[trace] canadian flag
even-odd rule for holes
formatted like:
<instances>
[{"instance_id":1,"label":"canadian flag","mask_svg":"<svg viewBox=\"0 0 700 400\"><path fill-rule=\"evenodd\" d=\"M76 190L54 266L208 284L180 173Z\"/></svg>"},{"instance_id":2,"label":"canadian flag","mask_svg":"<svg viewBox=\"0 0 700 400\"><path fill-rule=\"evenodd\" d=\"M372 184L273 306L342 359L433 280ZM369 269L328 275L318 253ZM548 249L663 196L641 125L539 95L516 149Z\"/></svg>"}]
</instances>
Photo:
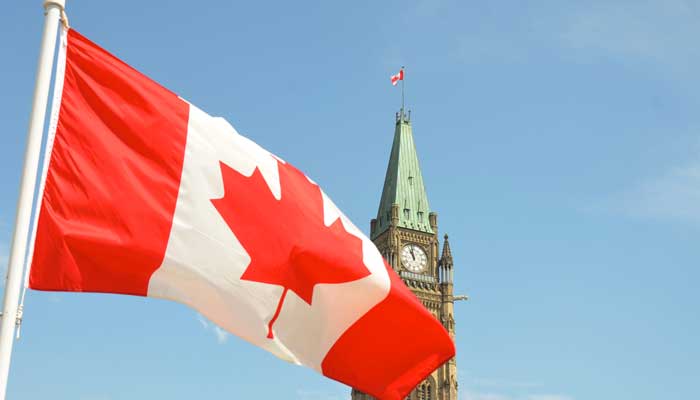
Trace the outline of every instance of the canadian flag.
<instances>
[{"instance_id":1,"label":"canadian flag","mask_svg":"<svg viewBox=\"0 0 700 400\"><path fill-rule=\"evenodd\" d=\"M352 224L317 185L297 169L236 132L226 120L209 115L143 75L71 29L63 31L59 55L53 115L50 128L31 263L29 286L38 290L117 293L170 299L190 306L226 330L290 362L307 366L380 399L401 399L426 376L456 353L452 341L443 326L429 313L389 267L371 241Z\"/></svg>"},{"instance_id":2,"label":"canadian flag","mask_svg":"<svg viewBox=\"0 0 700 400\"><path fill-rule=\"evenodd\" d=\"M391 82L393 86L396 86L400 80L404 80L404 70L403 68L396 74L391 76Z\"/></svg>"}]
</instances>

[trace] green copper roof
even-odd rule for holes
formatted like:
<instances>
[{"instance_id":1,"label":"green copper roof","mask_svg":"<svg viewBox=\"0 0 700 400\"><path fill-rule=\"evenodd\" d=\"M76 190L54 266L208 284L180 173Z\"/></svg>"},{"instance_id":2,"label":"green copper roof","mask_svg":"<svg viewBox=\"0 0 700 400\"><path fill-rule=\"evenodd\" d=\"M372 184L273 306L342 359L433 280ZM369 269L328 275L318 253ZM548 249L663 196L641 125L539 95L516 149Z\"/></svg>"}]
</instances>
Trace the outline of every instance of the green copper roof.
<instances>
[{"instance_id":1,"label":"green copper roof","mask_svg":"<svg viewBox=\"0 0 700 400\"><path fill-rule=\"evenodd\" d=\"M372 234L373 238L385 231L390 225L392 204L398 204L398 226L428 233L433 233L429 221L430 208L423 181L413 137L411 123L405 114L401 113L397 119L392 147L377 217L376 227Z\"/></svg>"}]
</instances>

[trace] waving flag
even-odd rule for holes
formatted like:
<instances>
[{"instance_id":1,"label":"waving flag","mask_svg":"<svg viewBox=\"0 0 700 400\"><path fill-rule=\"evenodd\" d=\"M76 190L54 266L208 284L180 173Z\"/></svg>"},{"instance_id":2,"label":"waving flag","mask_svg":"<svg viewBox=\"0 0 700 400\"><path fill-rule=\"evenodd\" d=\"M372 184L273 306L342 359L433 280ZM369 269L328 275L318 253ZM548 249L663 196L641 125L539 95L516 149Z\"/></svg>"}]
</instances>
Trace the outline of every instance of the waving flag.
<instances>
[{"instance_id":1,"label":"waving flag","mask_svg":"<svg viewBox=\"0 0 700 400\"><path fill-rule=\"evenodd\" d=\"M391 76L391 82L393 86L396 86L400 80L404 80L404 70L403 68L396 74Z\"/></svg>"},{"instance_id":2,"label":"waving flag","mask_svg":"<svg viewBox=\"0 0 700 400\"><path fill-rule=\"evenodd\" d=\"M57 73L55 108L50 128L29 282L31 288L41 290L117 293L170 299L192 307L228 331L288 361L303 365L381 399L401 399L423 378L455 354L453 343L444 328L420 303L385 262L372 242L344 216L318 185L287 163L241 135L224 119L211 116L157 84L71 29L63 31Z\"/></svg>"}]
</instances>

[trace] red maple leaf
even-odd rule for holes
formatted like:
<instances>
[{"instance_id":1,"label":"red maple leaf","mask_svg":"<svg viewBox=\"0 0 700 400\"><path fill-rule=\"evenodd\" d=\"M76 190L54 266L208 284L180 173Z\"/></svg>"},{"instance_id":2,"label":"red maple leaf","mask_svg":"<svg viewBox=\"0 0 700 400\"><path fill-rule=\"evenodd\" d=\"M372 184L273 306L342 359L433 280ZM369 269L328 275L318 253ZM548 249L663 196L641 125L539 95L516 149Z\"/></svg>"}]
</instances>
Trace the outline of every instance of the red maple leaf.
<instances>
[{"instance_id":1,"label":"red maple leaf","mask_svg":"<svg viewBox=\"0 0 700 400\"><path fill-rule=\"evenodd\" d=\"M219 199L211 199L212 203L252 259L240 279L281 286L284 288L275 312L268 324L268 338L273 338L272 326L280 313L287 291L291 290L311 306L314 286L320 283L340 283L353 281L368 276L371 272L364 266L361 239L346 232L339 217L329 226L325 226L322 195L319 187L308 180L304 174L289 164L277 162L281 189L281 200L275 199L258 168L248 178L222 162L220 164L224 186L224 196Z\"/></svg>"}]
</instances>

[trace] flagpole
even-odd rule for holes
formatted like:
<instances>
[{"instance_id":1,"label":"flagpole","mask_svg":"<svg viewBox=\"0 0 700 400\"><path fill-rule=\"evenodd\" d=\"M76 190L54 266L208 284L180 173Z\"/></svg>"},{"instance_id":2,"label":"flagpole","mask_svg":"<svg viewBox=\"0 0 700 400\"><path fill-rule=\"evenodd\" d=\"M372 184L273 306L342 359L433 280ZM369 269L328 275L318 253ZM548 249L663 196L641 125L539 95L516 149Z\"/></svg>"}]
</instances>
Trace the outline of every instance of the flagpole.
<instances>
[{"instance_id":1,"label":"flagpole","mask_svg":"<svg viewBox=\"0 0 700 400\"><path fill-rule=\"evenodd\" d=\"M402 92L402 97L401 114L401 116L403 120L404 110L404 100L405 80L405 74L404 70L405 68L403 65L401 68L402 80L401 78Z\"/></svg>"},{"instance_id":2,"label":"flagpole","mask_svg":"<svg viewBox=\"0 0 700 400\"><path fill-rule=\"evenodd\" d=\"M51 80L51 75L55 51L58 25L65 8L65 0L45 0L43 4L45 11L45 19L39 55L34 92L27 136L27 142L15 218L15 225L9 259L0 327L0 400L5 400L6 394L15 328L21 320L18 308L19 296L23 280L23 270L27 247L28 235L38 168L38 164Z\"/></svg>"}]
</instances>

